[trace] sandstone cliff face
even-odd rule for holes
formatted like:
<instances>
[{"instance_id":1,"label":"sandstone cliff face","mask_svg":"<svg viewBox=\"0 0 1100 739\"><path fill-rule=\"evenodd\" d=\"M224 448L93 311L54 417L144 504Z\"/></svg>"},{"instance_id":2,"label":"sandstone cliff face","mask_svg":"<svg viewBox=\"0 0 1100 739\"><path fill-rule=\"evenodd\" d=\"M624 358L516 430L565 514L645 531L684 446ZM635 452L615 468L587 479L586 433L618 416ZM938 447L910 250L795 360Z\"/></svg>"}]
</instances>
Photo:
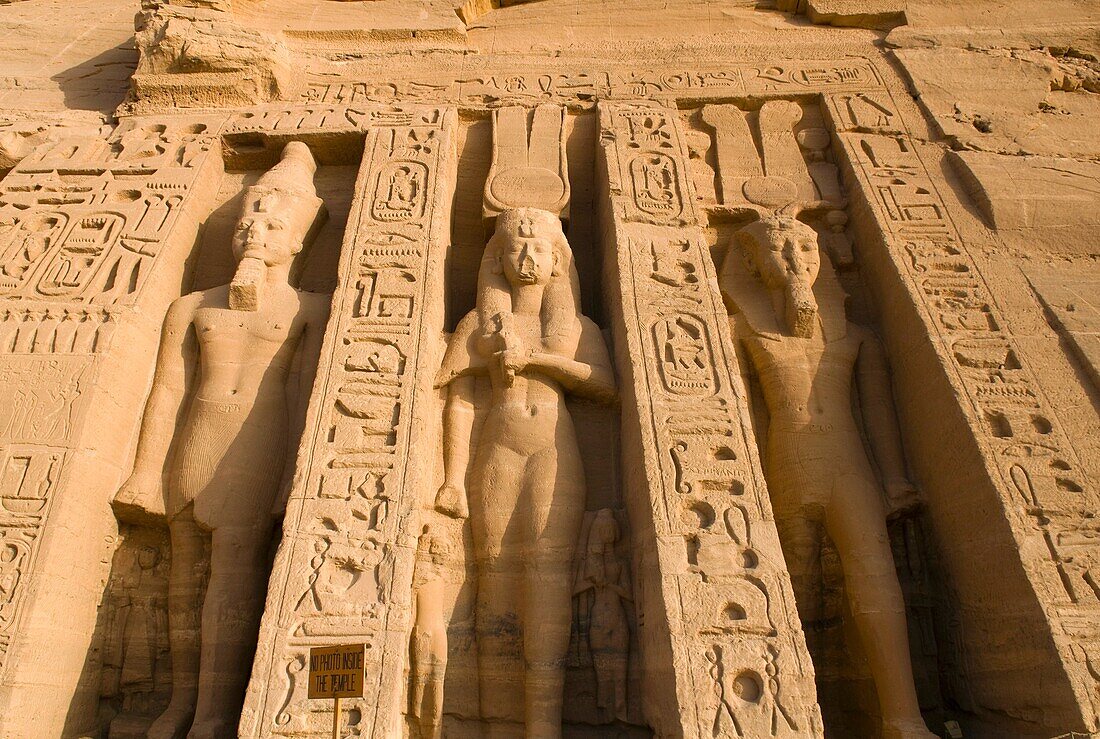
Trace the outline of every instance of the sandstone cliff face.
<instances>
[{"instance_id":1,"label":"sandstone cliff face","mask_svg":"<svg viewBox=\"0 0 1100 739\"><path fill-rule=\"evenodd\" d=\"M244 104L274 100L289 89L291 56L287 48L275 38L245 27L235 20L224 3L201 4L196 7L183 7L169 3L146 2L135 20L135 37L140 56L132 81L134 95L146 105L178 105L190 107L213 106L229 99Z\"/></svg>"}]
</instances>

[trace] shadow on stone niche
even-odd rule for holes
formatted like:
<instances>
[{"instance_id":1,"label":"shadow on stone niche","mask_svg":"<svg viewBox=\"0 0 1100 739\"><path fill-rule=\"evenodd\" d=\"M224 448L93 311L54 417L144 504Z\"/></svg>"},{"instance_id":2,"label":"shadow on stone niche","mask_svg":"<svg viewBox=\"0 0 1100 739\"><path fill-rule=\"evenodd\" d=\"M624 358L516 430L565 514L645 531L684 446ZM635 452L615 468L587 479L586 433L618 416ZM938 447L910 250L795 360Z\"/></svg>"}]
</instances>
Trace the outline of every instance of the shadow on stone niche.
<instances>
[{"instance_id":1,"label":"shadow on stone niche","mask_svg":"<svg viewBox=\"0 0 1100 739\"><path fill-rule=\"evenodd\" d=\"M100 739L144 739L151 724L168 705L172 687L172 670L168 636L168 575L170 563L170 548L167 527L122 524L109 576L100 601L93 640L82 673L79 690L70 708L63 737L96 737ZM267 560L271 562L278 545L276 536Z\"/></svg>"},{"instance_id":2,"label":"shadow on stone niche","mask_svg":"<svg viewBox=\"0 0 1100 739\"><path fill-rule=\"evenodd\" d=\"M167 612L169 553L167 528L122 526L111 569L98 609L96 628L81 680L82 688L71 707L64 736L143 737L150 724L167 705L171 689L171 663L168 648Z\"/></svg>"}]
</instances>

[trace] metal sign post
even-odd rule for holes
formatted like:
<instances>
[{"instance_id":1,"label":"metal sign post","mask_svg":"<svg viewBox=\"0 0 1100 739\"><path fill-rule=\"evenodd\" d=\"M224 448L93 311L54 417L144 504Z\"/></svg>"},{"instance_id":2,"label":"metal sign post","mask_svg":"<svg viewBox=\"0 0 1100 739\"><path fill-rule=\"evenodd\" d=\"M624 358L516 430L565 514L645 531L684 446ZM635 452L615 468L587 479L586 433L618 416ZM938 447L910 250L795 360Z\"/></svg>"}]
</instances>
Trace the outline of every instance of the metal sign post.
<instances>
[{"instance_id":1,"label":"metal sign post","mask_svg":"<svg viewBox=\"0 0 1100 739\"><path fill-rule=\"evenodd\" d=\"M310 648L308 695L308 699L325 699L330 698L334 700L332 739L339 739L340 699L363 696L364 668L364 644L355 644Z\"/></svg>"}]
</instances>

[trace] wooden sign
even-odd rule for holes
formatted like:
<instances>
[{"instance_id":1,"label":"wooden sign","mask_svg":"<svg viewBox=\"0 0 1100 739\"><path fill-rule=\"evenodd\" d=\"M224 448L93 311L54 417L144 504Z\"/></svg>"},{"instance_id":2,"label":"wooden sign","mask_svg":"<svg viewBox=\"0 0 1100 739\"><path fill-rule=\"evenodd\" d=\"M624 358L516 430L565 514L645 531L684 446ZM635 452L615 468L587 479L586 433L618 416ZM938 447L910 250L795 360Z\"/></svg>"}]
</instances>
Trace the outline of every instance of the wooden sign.
<instances>
[{"instance_id":1,"label":"wooden sign","mask_svg":"<svg viewBox=\"0 0 1100 739\"><path fill-rule=\"evenodd\" d=\"M358 644L310 648L308 695L308 699L325 699L362 697L364 689L364 644Z\"/></svg>"}]
</instances>

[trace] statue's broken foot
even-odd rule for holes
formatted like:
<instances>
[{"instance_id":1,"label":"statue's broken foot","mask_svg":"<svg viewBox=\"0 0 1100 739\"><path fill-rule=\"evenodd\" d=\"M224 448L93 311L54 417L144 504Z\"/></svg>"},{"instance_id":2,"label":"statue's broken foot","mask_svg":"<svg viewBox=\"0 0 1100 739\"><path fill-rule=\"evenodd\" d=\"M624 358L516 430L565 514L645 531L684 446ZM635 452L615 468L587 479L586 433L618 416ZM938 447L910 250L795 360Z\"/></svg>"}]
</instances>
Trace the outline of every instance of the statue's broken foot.
<instances>
[{"instance_id":1,"label":"statue's broken foot","mask_svg":"<svg viewBox=\"0 0 1100 739\"><path fill-rule=\"evenodd\" d=\"M188 730L193 720L193 709L189 706L175 706L171 704L154 722L147 733L148 739L184 739L188 734Z\"/></svg>"},{"instance_id":2,"label":"statue's broken foot","mask_svg":"<svg viewBox=\"0 0 1100 739\"><path fill-rule=\"evenodd\" d=\"M923 720L919 719L896 719L884 721L883 739L938 739L937 735L929 731Z\"/></svg>"}]
</instances>

